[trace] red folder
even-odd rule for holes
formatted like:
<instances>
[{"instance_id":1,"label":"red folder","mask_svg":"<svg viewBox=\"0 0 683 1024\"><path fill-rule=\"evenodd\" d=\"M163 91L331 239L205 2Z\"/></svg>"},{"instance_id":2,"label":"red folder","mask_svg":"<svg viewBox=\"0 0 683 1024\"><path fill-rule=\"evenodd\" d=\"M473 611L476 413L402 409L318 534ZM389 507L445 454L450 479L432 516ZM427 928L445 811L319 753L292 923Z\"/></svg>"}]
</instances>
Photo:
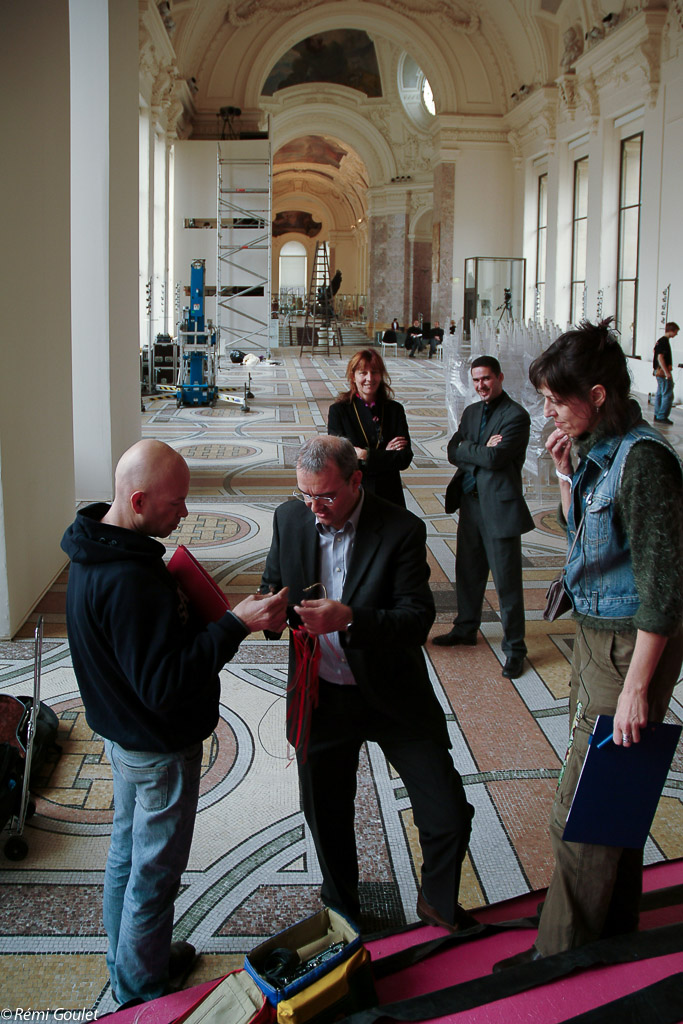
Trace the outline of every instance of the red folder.
<instances>
[{"instance_id":1,"label":"red folder","mask_svg":"<svg viewBox=\"0 0 683 1024\"><path fill-rule=\"evenodd\" d=\"M168 569L175 577L194 607L207 623L217 621L231 607L227 597L213 578L184 545L179 545L168 563Z\"/></svg>"}]
</instances>

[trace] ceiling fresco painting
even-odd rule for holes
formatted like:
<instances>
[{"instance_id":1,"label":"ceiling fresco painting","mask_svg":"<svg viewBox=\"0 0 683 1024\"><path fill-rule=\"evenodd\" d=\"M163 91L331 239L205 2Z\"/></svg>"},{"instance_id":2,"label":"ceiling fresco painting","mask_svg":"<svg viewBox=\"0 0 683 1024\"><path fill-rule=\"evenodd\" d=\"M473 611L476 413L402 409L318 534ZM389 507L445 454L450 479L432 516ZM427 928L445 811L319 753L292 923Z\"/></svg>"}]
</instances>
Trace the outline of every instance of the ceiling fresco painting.
<instances>
[{"instance_id":1,"label":"ceiling fresco painting","mask_svg":"<svg viewBox=\"0 0 683 1024\"><path fill-rule=\"evenodd\" d=\"M280 147L274 156L274 164L319 164L339 168L342 160L347 154L346 150L322 137L309 135L300 137Z\"/></svg>"},{"instance_id":2,"label":"ceiling fresco painting","mask_svg":"<svg viewBox=\"0 0 683 1024\"><path fill-rule=\"evenodd\" d=\"M347 29L328 31L310 36L298 43L283 55L273 67L262 90L263 95L272 95L279 90L291 86L314 82L324 82L337 84L361 91L369 97L382 97L381 79L373 42L364 31Z\"/></svg>"},{"instance_id":3,"label":"ceiling fresco painting","mask_svg":"<svg viewBox=\"0 0 683 1024\"><path fill-rule=\"evenodd\" d=\"M276 216L273 222L273 238L289 233L301 233L312 239L319 234L323 223L315 221L308 211L280 211Z\"/></svg>"}]
</instances>

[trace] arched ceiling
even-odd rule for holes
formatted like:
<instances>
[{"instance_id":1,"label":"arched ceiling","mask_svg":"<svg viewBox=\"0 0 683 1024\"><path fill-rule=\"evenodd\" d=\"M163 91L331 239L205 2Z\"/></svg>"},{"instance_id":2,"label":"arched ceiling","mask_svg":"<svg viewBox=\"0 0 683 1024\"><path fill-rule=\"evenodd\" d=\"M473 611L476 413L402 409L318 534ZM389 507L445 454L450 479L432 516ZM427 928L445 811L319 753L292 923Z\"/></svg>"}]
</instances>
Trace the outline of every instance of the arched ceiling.
<instances>
[{"instance_id":1,"label":"arched ceiling","mask_svg":"<svg viewBox=\"0 0 683 1024\"><path fill-rule=\"evenodd\" d=\"M274 156L274 210L295 209L281 203L306 194L310 202L299 207L341 229L366 217L368 187L384 188L397 181L430 182L440 143L439 132L453 125L507 142L506 114L530 92L551 86L566 67L566 31L583 40L584 28L606 14L611 0L141 0L141 67L154 66L154 43L144 39L145 14L154 15L168 37L160 48L173 54L172 60L156 59L162 86L155 86L155 93L174 92L173 110L182 110L183 132L197 138L217 138L219 110L229 105L243 111L235 126L238 132L262 130L269 124ZM420 68L432 86L437 116L415 117L405 105L400 82L406 55Z\"/></svg>"},{"instance_id":2,"label":"arched ceiling","mask_svg":"<svg viewBox=\"0 0 683 1024\"><path fill-rule=\"evenodd\" d=\"M312 212L316 204L327 209L331 228L335 230L348 230L366 216L367 170L356 152L334 138L320 135L304 135L287 142L273 153L273 209L275 213L287 208L292 197L297 197L298 207Z\"/></svg>"},{"instance_id":3,"label":"arched ceiling","mask_svg":"<svg viewBox=\"0 0 683 1024\"><path fill-rule=\"evenodd\" d=\"M174 25L172 39L181 75L198 81L197 105L214 107L229 98L242 108L255 103L273 66L292 47L311 35L342 29L364 31L373 39L384 39L400 50L408 51L428 75L434 89L437 109L449 113L481 112L480 89L474 94L470 83L484 78L487 113L504 113L511 94L523 83L546 84L556 76L562 29L588 5L576 0L392 0L168 0ZM592 0L592 7L601 7L600 0Z\"/></svg>"}]
</instances>

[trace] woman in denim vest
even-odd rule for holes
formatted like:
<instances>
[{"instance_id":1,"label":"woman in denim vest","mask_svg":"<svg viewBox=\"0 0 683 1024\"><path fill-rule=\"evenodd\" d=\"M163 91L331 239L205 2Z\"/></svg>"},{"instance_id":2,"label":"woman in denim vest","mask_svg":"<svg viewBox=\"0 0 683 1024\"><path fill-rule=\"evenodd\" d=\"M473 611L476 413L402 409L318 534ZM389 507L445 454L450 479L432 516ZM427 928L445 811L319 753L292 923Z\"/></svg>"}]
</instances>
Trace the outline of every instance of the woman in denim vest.
<instances>
[{"instance_id":1,"label":"woman in denim vest","mask_svg":"<svg viewBox=\"0 0 683 1024\"><path fill-rule=\"evenodd\" d=\"M544 414L555 422L545 445L554 462L560 488L562 521L566 524L571 552L566 568L565 586L571 600L576 627L570 690L570 740L549 823L556 866L541 917L536 945L498 964L496 968L517 965L603 938L637 930L642 880L642 850L563 841L565 822L598 714L614 715L613 743L629 748L638 743L648 721L662 721L681 668L683 649L683 469L675 452L656 429L644 423L639 405L630 396L631 382L624 353L608 319L597 326L586 322L560 336L530 367L530 380L544 398Z\"/></svg>"}]
</instances>

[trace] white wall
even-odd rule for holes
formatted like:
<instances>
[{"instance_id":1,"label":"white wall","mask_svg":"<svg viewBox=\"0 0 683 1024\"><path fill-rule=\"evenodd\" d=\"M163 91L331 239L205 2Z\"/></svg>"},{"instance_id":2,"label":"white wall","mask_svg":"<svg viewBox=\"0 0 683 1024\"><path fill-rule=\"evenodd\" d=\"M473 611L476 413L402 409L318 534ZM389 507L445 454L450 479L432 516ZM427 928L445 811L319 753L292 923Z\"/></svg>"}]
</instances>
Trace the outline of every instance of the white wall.
<instances>
[{"instance_id":1,"label":"white wall","mask_svg":"<svg viewBox=\"0 0 683 1024\"><path fill-rule=\"evenodd\" d=\"M0 274L3 286L2 363L0 389L0 638L13 636L65 563L58 543L74 512L74 484L71 405L69 163L69 0L4 0L0 38L0 70L3 137L0 178L4 198Z\"/></svg>"},{"instance_id":2,"label":"white wall","mask_svg":"<svg viewBox=\"0 0 683 1024\"><path fill-rule=\"evenodd\" d=\"M217 220L217 142L177 141L174 146L173 243L174 258L173 277L180 285L180 307L190 304L183 287L190 285L190 268L193 260L204 259L206 263L205 284L214 287L217 282L216 254L217 240L215 229L185 228L186 218ZM248 296L236 300L229 311L221 310L220 322L225 328L220 347L226 351L241 346L240 342L258 328L252 317L263 322L263 336L255 344L267 345L271 298L269 284L258 280L259 275L268 279L270 272L270 248L240 250L231 257L235 266L224 263L221 272L221 285L264 285L263 298ZM265 140L240 140L220 142L222 159L235 161L222 167L223 189L234 188L268 189L269 143ZM266 229L223 229L223 244L239 246L265 235L262 245L267 247L270 236L269 196L266 192L227 194L223 197L236 208L223 210L223 219L233 217L240 218L250 211L265 218ZM205 304L205 315L218 323L215 300L209 297Z\"/></svg>"},{"instance_id":3,"label":"white wall","mask_svg":"<svg viewBox=\"0 0 683 1024\"><path fill-rule=\"evenodd\" d=\"M462 315L464 300L464 263L466 258L477 256L496 256L503 257L522 256L521 240L517 245L513 237L514 218L513 207L515 178L510 153L507 147L492 145L486 148L464 146L458 154L455 166L455 187L454 210L455 223L453 249L453 305L454 315Z\"/></svg>"}]
</instances>

